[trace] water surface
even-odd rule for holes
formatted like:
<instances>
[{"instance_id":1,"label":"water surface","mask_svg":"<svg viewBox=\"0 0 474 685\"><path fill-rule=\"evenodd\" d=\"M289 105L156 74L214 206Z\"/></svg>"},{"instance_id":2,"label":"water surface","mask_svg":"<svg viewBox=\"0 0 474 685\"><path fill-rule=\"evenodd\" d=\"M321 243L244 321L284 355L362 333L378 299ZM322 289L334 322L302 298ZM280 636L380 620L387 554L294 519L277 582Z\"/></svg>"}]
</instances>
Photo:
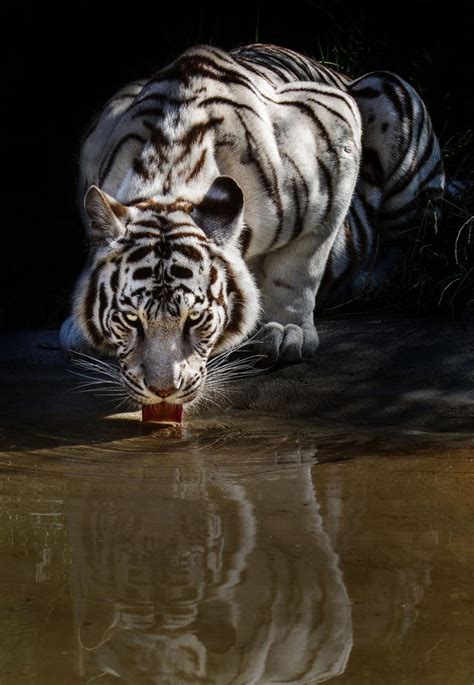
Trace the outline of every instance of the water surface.
<instances>
[{"instance_id":1,"label":"water surface","mask_svg":"<svg viewBox=\"0 0 474 685\"><path fill-rule=\"evenodd\" d=\"M65 685L91 682L173 685L188 683L259 685L269 683L412 684L469 684L474 681L473 544L474 500L472 496L474 468L472 448L465 435L378 431L314 421L234 414L190 420L182 433L145 432L135 416L29 422L26 428L17 418L5 422L0 436L0 685Z\"/></svg>"}]
</instances>

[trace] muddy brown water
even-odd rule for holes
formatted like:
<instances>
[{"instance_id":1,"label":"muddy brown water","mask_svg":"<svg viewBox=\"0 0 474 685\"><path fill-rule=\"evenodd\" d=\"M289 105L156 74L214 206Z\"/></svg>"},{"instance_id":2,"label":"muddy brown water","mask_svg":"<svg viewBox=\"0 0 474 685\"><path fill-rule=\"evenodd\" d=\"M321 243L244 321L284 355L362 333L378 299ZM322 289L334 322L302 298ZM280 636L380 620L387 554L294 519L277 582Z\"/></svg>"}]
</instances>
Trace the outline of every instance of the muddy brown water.
<instances>
[{"instance_id":1,"label":"muddy brown water","mask_svg":"<svg viewBox=\"0 0 474 685\"><path fill-rule=\"evenodd\" d=\"M6 339L0 377L0 685L72 685L82 683L261 685L277 683L309 684L331 681L343 685L472 685L474 681L474 538L472 374L470 339L442 331L405 335L405 328L394 328L399 361L387 368L386 327L349 324L326 333L326 350L314 367L302 365L259 380L231 406L223 402L216 412L187 418L182 432L144 430L137 415L113 415L91 397L72 393L62 357L54 349L55 334L24 334ZM434 355L425 338L447 345L446 335L457 355ZM274 416L277 408L295 416Z\"/></svg>"},{"instance_id":2,"label":"muddy brown water","mask_svg":"<svg viewBox=\"0 0 474 685\"><path fill-rule=\"evenodd\" d=\"M67 685L75 683L240 684L337 682L343 684L469 684L474 682L473 543L474 512L472 443L458 434L428 435L416 429L400 434L362 430L342 425L240 414L190 419L182 432L143 432L137 415L21 423L17 415L2 423L0 465L0 685Z\"/></svg>"}]
</instances>

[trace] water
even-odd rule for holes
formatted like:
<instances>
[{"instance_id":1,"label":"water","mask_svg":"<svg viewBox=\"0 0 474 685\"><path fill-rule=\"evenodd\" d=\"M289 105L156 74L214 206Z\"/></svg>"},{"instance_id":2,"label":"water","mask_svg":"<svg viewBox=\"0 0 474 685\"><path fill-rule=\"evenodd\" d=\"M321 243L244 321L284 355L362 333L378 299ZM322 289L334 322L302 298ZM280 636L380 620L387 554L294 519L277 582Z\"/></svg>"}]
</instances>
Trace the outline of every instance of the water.
<instances>
[{"instance_id":1,"label":"water","mask_svg":"<svg viewBox=\"0 0 474 685\"><path fill-rule=\"evenodd\" d=\"M327 330L325 346L332 351L313 365L299 365L259 379L218 408L218 413L189 417L182 431L149 432L135 415L112 415L105 401L70 392L74 384L55 345L56 334L23 334L0 341L0 384L0 685L73 685L77 683L186 684L244 685L337 683L343 685L472 685L474 681L474 545L471 344L456 332L447 333L436 328L414 333L408 324L387 334L387 325L366 323ZM393 345L398 357L386 352L384 340ZM436 355L430 341L442 341Z\"/></svg>"},{"instance_id":2,"label":"water","mask_svg":"<svg viewBox=\"0 0 474 685\"><path fill-rule=\"evenodd\" d=\"M192 419L182 433L144 432L135 416L31 420L38 415L38 406L23 426L24 409L5 422L1 433L0 478L0 685L67 685L77 683L117 683L176 685L194 683L256 685L269 683L408 684L471 684L474 680L473 485L473 452L465 437L427 435L414 430L403 435L314 421L239 414Z\"/></svg>"}]
</instances>

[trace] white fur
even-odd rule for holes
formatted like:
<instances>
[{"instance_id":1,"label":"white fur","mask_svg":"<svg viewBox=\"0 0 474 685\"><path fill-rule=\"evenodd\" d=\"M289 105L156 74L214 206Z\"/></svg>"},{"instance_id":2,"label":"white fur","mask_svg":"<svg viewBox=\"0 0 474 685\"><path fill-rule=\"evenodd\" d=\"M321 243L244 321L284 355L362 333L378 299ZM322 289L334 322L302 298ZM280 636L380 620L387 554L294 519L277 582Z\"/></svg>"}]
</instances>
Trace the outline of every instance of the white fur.
<instances>
[{"instance_id":1,"label":"white fur","mask_svg":"<svg viewBox=\"0 0 474 685\"><path fill-rule=\"evenodd\" d=\"M82 197L92 183L124 205L142 197L165 203L180 199L197 206L219 175L230 175L242 188L245 200L243 221L251 235L244 261L235 236L216 249L231 264L246 301L245 315L240 334L229 336L221 346L236 344L251 331L261 310L263 348L272 359L294 362L315 354L319 342L312 315L316 297L330 258L335 276L346 270L351 259L343 223L349 221L356 250L360 251L360 274L367 273L374 245L373 230L366 215L356 224L349 211L360 168L362 137L361 109L365 123L370 113L364 101L355 100L364 87L380 86L384 76L372 76L353 82L308 58L299 58L306 66L300 80L289 75L285 82L264 58L275 48L260 46L236 51L233 56L215 48L199 47L188 50L170 69L188 60L212 62L213 73L225 75L217 81L199 73L183 83L173 75L136 83L120 91L108 104L83 146L80 163L80 192ZM386 172L394 160L396 135L392 135L387 146L384 136L366 138L378 150ZM381 208L382 193L359 181L355 203L362 198ZM215 121L187 150L184 140L195 127ZM386 97L379 112L396 129L396 115ZM168 141L164 157L152 130ZM421 112L424 105L413 90L414 108ZM403 162L408 165L415 161L411 151ZM62 337L69 341L76 335L66 331ZM368 246L364 255L361 246L364 240ZM149 110L154 107L162 111L155 114ZM360 223L368 235L362 237ZM262 295L259 299L254 278ZM251 61L258 52L260 61ZM190 173L201 164L197 174Z\"/></svg>"}]
</instances>

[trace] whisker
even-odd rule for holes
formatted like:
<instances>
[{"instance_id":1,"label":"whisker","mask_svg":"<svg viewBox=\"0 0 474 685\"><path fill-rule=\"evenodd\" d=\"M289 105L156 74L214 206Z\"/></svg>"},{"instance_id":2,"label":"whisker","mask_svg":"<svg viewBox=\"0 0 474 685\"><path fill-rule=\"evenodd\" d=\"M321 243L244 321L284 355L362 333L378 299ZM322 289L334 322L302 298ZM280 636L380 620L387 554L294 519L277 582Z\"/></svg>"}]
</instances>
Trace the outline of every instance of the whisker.
<instances>
[{"instance_id":1,"label":"whisker","mask_svg":"<svg viewBox=\"0 0 474 685\"><path fill-rule=\"evenodd\" d=\"M257 344L261 344L262 341L256 340L258 333L257 331L255 334L233 347L218 354L210 359L208 366L213 366L217 362L224 359L229 357L232 354L249 346Z\"/></svg>"},{"instance_id":2,"label":"whisker","mask_svg":"<svg viewBox=\"0 0 474 685\"><path fill-rule=\"evenodd\" d=\"M83 355L82 357L76 358L73 359L73 363L78 366L101 369L108 371L118 372L118 365L113 362L107 362Z\"/></svg>"},{"instance_id":3,"label":"whisker","mask_svg":"<svg viewBox=\"0 0 474 685\"><path fill-rule=\"evenodd\" d=\"M72 392L93 394L97 398L105 399L105 402L113 402L117 408L135 406L125 389L121 372L118 366L110 362L99 360L84 353L77 352L73 358L74 369L69 369L69 372L77 378L78 384L69 390Z\"/></svg>"},{"instance_id":4,"label":"whisker","mask_svg":"<svg viewBox=\"0 0 474 685\"><path fill-rule=\"evenodd\" d=\"M94 363L105 366L109 366L114 363L111 361L106 361L79 351L75 351L73 352L74 356L74 360L77 361L81 360L81 359L85 360L89 360ZM76 357L79 357L79 360L76 360Z\"/></svg>"},{"instance_id":5,"label":"whisker","mask_svg":"<svg viewBox=\"0 0 474 685\"><path fill-rule=\"evenodd\" d=\"M70 372L79 378L85 379L85 381L76 381L79 383L86 385L100 384L115 385L120 385L119 379L115 379L99 378L93 376L89 376L74 372Z\"/></svg>"},{"instance_id":6,"label":"whisker","mask_svg":"<svg viewBox=\"0 0 474 685\"><path fill-rule=\"evenodd\" d=\"M139 403L136 402L131 398L127 396L127 397L122 398L120 402L116 403L112 409L116 412L123 407L127 411L131 412L133 411L137 411L140 407ZM108 402L116 402L115 398L107 401Z\"/></svg>"},{"instance_id":7,"label":"whisker","mask_svg":"<svg viewBox=\"0 0 474 685\"><path fill-rule=\"evenodd\" d=\"M265 358L265 355L253 355L244 359L229 360L222 360L220 364L209 367L207 368L213 371L222 367L226 367L232 365L236 365L244 367L252 366L250 362L259 360Z\"/></svg>"},{"instance_id":8,"label":"whisker","mask_svg":"<svg viewBox=\"0 0 474 685\"><path fill-rule=\"evenodd\" d=\"M104 376L116 378L120 378L120 371L113 369L108 369L87 364L87 365L82 364L78 364L79 371L70 370L71 373L78 373L88 371L96 373L94 374L99 374Z\"/></svg>"},{"instance_id":9,"label":"whisker","mask_svg":"<svg viewBox=\"0 0 474 685\"><path fill-rule=\"evenodd\" d=\"M216 372L208 375L208 381L225 380L237 378L243 378L257 376L269 373L269 369L246 368L246 369L233 368L231 369L223 369Z\"/></svg>"}]
</instances>

